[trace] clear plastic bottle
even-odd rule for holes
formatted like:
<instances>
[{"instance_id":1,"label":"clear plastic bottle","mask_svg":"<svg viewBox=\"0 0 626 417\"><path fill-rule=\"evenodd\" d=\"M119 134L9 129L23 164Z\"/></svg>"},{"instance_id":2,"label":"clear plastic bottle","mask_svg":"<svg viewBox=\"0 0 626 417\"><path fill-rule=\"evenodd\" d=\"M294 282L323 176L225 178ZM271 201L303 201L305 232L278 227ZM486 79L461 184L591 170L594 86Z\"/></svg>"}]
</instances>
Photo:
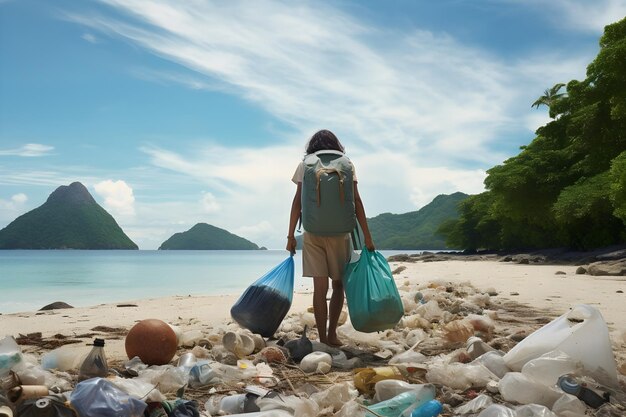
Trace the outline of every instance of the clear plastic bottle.
<instances>
[{"instance_id":1,"label":"clear plastic bottle","mask_svg":"<svg viewBox=\"0 0 626 417\"><path fill-rule=\"evenodd\" d=\"M83 362L80 368L78 380L81 381L96 377L106 377L108 374L108 367L104 349L105 339L94 338L93 348Z\"/></svg>"}]
</instances>

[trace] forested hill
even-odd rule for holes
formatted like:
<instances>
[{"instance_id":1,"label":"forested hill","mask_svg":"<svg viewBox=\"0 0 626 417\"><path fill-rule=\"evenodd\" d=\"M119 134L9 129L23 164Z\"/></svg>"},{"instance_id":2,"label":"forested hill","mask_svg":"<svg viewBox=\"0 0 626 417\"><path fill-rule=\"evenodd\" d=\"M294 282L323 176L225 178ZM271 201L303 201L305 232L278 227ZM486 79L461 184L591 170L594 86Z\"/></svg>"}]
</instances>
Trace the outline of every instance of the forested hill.
<instances>
[{"instance_id":1,"label":"forested hill","mask_svg":"<svg viewBox=\"0 0 626 417\"><path fill-rule=\"evenodd\" d=\"M438 228L444 221L458 218L458 205L469 196L461 192L457 192L449 195L439 195L431 202L417 211L400 214L384 213L372 218L368 219L368 226L377 249L447 249L444 236L437 233Z\"/></svg>"},{"instance_id":2,"label":"forested hill","mask_svg":"<svg viewBox=\"0 0 626 417\"><path fill-rule=\"evenodd\" d=\"M517 155L489 170L485 183L487 191L469 198L460 205L461 217L455 222L449 222L442 229L446 234L450 245L467 249L509 249L563 247L587 249L626 242L626 17L619 22L606 26L600 42L600 52L587 68L586 78L582 81L574 80L549 88L532 106L547 106L552 120L537 130L535 139Z\"/></svg>"},{"instance_id":3,"label":"forested hill","mask_svg":"<svg viewBox=\"0 0 626 417\"><path fill-rule=\"evenodd\" d=\"M175 234L160 245L159 250L256 250L260 249L257 245L243 238L233 234L225 230L205 223L198 223L187 231Z\"/></svg>"},{"instance_id":4,"label":"forested hill","mask_svg":"<svg viewBox=\"0 0 626 417\"><path fill-rule=\"evenodd\" d=\"M49 197L43 205L17 218L6 227L0 231L0 249L138 249L137 245L126 235L110 214L95 201L84 185L79 182L75 182L67 186L58 187Z\"/></svg>"}]
</instances>

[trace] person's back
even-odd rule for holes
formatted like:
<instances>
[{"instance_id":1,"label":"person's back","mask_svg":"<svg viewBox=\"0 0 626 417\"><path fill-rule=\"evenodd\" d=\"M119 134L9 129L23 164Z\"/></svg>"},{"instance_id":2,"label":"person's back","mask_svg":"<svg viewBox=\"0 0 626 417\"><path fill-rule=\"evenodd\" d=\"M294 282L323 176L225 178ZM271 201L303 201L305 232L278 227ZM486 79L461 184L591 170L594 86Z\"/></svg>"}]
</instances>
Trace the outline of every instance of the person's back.
<instances>
[{"instance_id":1,"label":"person's back","mask_svg":"<svg viewBox=\"0 0 626 417\"><path fill-rule=\"evenodd\" d=\"M303 237L303 276L314 278L314 312L320 341L335 346L342 345L336 334L337 323L343 306L344 294L342 281L345 267L351 256L350 232L355 228L357 220L363 232L366 247L373 251L374 247L367 224L364 208L357 187L358 182L353 164L344 154L344 148L334 134L327 130L321 130L314 134L306 145L306 155L291 179L298 186L292 202L288 234L287 250L295 253L296 243L294 234L297 223L300 218L305 230ZM326 304L329 277L331 280L333 289L329 309ZM327 332L327 318L329 319Z\"/></svg>"}]
</instances>

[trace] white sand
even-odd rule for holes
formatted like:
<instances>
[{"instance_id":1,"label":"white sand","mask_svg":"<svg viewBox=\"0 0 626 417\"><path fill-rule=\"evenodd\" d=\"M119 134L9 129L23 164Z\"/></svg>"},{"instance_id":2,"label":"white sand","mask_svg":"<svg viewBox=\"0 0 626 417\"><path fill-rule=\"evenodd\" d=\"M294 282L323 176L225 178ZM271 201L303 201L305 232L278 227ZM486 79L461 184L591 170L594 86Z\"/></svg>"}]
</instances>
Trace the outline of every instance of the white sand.
<instances>
[{"instance_id":1,"label":"white sand","mask_svg":"<svg viewBox=\"0 0 626 417\"><path fill-rule=\"evenodd\" d=\"M495 288L501 298L506 298L530 305L551 310L555 317L563 313L572 306L581 303L593 305L599 308L612 331L619 334L626 329L626 294L615 292L619 290L626 290L626 281L624 277L593 277L585 275L575 275L573 266L547 266L521 265L488 261L446 261L423 263L391 263L392 270L403 264L407 269L396 276L399 285L408 280L421 283L436 280L459 282L469 281L479 289ZM58 333L69 336L87 333L96 326L121 327L129 329L140 319L157 318L179 326L185 331L200 330L205 332L230 320L230 309L239 294L230 296L203 296L188 297L178 296L132 301L122 300L118 303L82 308L66 309L43 312L31 312L0 315L0 336L42 332L45 338ZM106 351L110 358L125 359L123 339L107 341ZM303 312L311 303L313 297L310 293L295 294L291 313ZM133 303L138 307L116 307L123 303ZM69 348L86 350L84 345L77 344ZM564 271L567 275L555 275L555 271ZM519 296L511 296L510 292L518 292Z\"/></svg>"}]
</instances>

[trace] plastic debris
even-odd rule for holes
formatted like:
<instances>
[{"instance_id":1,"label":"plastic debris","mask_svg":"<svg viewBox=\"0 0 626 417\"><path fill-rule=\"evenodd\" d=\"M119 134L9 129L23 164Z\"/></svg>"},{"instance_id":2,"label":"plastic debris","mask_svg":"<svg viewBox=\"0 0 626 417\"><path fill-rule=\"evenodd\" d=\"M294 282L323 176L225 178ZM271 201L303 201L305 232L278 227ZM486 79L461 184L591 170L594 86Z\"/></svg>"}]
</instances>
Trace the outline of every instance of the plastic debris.
<instances>
[{"instance_id":1,"label":"plastic debris","mask_svg":"<svg viewBox=\"0 0 626 417\"><path fill-rule=\"evenodd\" d=\"M309 373L317 372L326 374L325 373L329 372L332 366L332 357L328 353L322 352L312 352L304 357L301 361L299 366L304 372Z\"/></svg>"}]
</instances>

